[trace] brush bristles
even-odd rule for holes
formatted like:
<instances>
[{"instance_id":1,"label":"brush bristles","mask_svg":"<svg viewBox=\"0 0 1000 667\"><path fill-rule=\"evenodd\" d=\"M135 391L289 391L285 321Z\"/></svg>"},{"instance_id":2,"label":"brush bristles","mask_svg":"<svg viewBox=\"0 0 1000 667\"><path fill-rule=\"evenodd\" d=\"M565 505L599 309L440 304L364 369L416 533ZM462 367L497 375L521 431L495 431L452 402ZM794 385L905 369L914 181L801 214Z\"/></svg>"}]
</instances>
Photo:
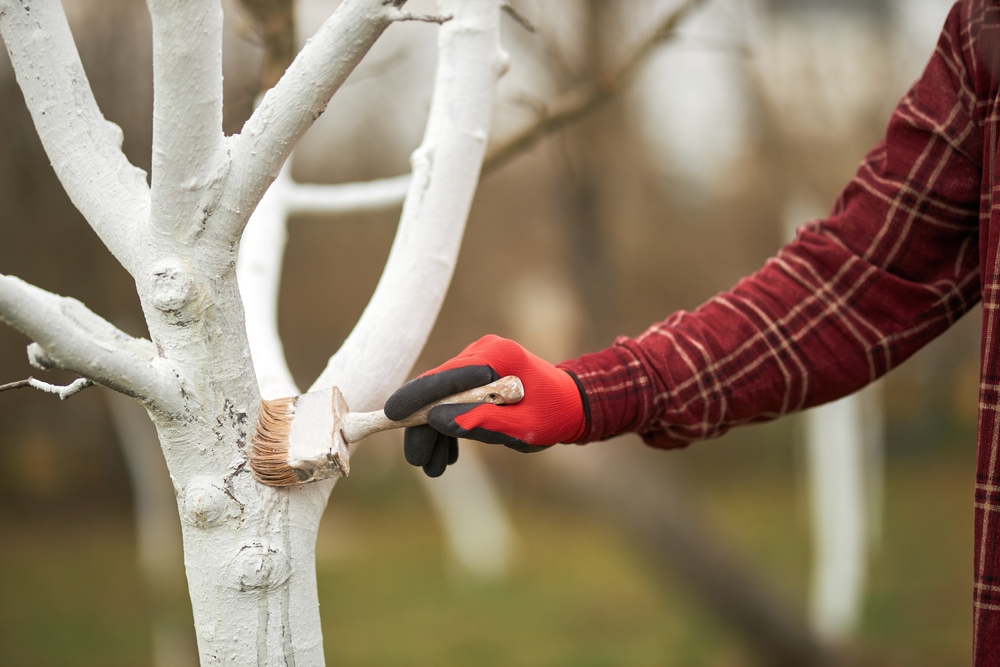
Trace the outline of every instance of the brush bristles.
<instances>
[{"instance_id":1,"label":"brush bristles","mask_svg":"<svg viewBox=\"0 0 1000 667\"><path fill-rule=\"evenodd\" d=\"M298 485L305 481L307 474L288 465L288 457L292 423L294 417L296 397L270 400L263 400L258 416L257 427L252 439L249 463L256 479L263 484L276 487Z\"/></svg>"}]
</instances>

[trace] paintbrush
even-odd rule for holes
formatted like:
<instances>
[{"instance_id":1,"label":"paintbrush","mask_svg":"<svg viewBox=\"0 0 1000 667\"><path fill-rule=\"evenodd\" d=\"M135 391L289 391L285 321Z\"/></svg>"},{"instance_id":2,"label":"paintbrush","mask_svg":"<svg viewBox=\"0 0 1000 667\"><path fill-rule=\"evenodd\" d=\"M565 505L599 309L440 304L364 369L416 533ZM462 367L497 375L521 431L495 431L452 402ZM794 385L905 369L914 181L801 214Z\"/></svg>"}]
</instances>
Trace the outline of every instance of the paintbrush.
<instances>
[{"instance_id":1,"label":"paintbrush","mask_svg":"<svg viewBox=\"0 0 1000 667\"><path fill-rule=\"evenodd\" d=\"M523 399L523 386L517 376L507 376L492 383L445 397L398 421L390 420L382 411L351 413L341 392L337 387L282 399L262 400L255 433L252 439L249 462L253 474L260 483L270 486L291 486L319 480L348 475L350 470L348 444L357 442L374 433L390 429L426 424L428 412L437 405L475 403L512 404Z\"/></svg>"}]
</instances>

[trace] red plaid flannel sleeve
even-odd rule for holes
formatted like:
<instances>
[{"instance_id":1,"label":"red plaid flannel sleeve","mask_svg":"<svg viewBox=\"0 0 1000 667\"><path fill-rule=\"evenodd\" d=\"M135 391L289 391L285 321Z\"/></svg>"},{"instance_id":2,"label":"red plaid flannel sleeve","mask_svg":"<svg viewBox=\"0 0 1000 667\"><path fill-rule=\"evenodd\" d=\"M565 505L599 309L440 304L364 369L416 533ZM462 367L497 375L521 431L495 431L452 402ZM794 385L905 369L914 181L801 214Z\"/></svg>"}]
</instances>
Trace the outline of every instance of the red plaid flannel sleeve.
<instances>
[{"instance_id":1,"label":"red plaid flannel sleeve","mask_svg":"<svg viewBox=\"0 0 1000 667\"><path fill-rule=\"evenodd\" d=\"M827 219L809 223L759 271L691 312L677 312L635 338L619 338L611 348L560 365L578 376L586 395L591 420L582 441L594 441L630 431L638 432L654 447L679 447L696 440L719 436L735 425L768 420L849 394L893 368L949 326L980 299L979 215L982 160L981 132L975 119L976 100L958 42L962 24L956 7L926 71L895 109L884 140L867 155Z\"/></svg>"}]
</instances>

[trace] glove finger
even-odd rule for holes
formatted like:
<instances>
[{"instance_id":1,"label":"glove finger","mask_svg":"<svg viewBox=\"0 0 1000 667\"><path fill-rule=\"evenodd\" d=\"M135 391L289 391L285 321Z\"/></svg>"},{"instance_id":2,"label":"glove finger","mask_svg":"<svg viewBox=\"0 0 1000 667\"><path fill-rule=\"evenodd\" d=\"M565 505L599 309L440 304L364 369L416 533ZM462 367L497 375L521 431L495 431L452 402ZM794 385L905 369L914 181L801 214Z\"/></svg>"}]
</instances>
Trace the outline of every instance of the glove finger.
<instances>
[{"instance_id":1,"label":"glove finger","mask_svg":"<svg viewBox=\"0 0 1000 667\"><path fill-rule=\"evenodd\" d=\"M428 422L435 430L456 438L461 437L476 440L490 444L500 444L523 453L534 453L548 449L550 445L535 445L525 442L510 434L480 426L463 427L457 422L457 418L477 409L488 417L479 419L467 419L463 420L466 424L475 423L481 424L489 423L489 415L497 410L498 406L478 404L457 404L437 406L428 413Z\"/></svg>"},{"instance_id":2,"label":"glove finger","mask_svg":"<svg viewBox=\"0 0 1000 667\"><path fill-rule=\"evenodd\" d=\"M421 376L408 382L394 392L385 403L384 410L386 416L393 420L400 420L429 404L453 394L487 384L500 378L490 366L482 365L456 368L429 375Z\"/></svg>"},{"instance_id":3,"label":"glove finger","mask_svg":"<svg viewBox=\"0 0 1000 667\"><path fill-rule=\"evenodd\" d=\"M454 404L437 406L428 413L428 424L438 431L453 437L473 439L490 444L497 444L520 443L520 441L508 434L479 426L465 428L457 422L457 418L479 408L487 407L483 404L475 403L471 404Z\"/></svg>"},{"instance_id":4,"label":"glove finger","mask_svg":"<svg viewBox=\"0 0 1000 667\"><path fill-rule=\"evenodd\" d=\"M432 454L428 462L423 466L423 470L426 475L431 478L436 478L443 474L447 468L449 455L449 436L443 434L439 434L434 446Z\"/></svg>"},{"instance_id":5,"label":"glove finger","mask_svg":"<svg viewBox=\"0 0 1000 667\"><path fill-rule=\"evenodd\" d=\"M457 439L449 436L448 463L449 466L457 462L459 455L459 448Z\"/></svg>"},{"instance_id":6,"label":"glove finger","mask_svg":"<svg viewBox=\"0 0 1000 667\"><path fill-rule=\"evenodd\" d=\"M522 453L535 453L550 449L551 446L545 445L532 445L516 439L511 438L511 442L507 442L503 443L506 447Z\"/></svg>"},{"instance_id":7,"label":"glove finger","mask_svg":"<svg viewBox=\"0 0 1000 667\"><path fill-rule=\"evenodd\" d=\"M409 427L404 430L404 456L407 462L413 466L422 467L430 461L439 433L429 426L425 425Z\"/></svg>"}]
</instances>

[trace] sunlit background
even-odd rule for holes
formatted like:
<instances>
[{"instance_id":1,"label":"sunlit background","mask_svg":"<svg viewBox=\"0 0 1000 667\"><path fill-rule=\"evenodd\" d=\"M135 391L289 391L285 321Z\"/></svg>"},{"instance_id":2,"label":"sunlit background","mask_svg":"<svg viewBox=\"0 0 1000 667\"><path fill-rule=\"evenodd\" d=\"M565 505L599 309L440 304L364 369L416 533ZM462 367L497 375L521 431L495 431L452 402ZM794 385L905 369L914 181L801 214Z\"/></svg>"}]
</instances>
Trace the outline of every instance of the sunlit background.
<instances>
[{"instance_id":1,"label":"sunlit background","mask_svg":"<svg viewBox=\"0 0 1000 667\"><path fill-rule=\"evenodd\" d=\"M351 476L332 493L316 551L328 665L816 665L809 647L834 647L839 663L947 667L971 662L972 513L980 315L977 310L879 384L822 416L788 418L674 452L647 450L636 436L530 456L469 442L454 470L428 483L403 462L399 434L371 438L354 456ZM440 363L483 334L505 334L553 362L601 348L681 309L689 309L758 268L802 223L824 215L866 151L880 138L895 103L923 69L951 3L947 0L709 0L681 25L679 37L654 49L623 93L484 176L476 197L452 289L416 372ZM187 666L197 664L172 489L144 412L103 389L90 389L66 401L26 390L0 393L0 664L12 666ZM80 300L131 334L146 335L134 287L64 195L41 149L4 52L0 57L0 271ZM292 158L292 176L303 183L355 182L404 174L423 132L436 60L434 24L393 25L353 74ZM511 0L522 20L504 18L504 43L512 58L493 118L496 142L530 123L559 95L613 72L677 4L672 0ZM374 289L392 240L399 209L379 213L291 219L279 314L287 357L300 386L308 386L350 330ZM124 128L126 155L148 171L152 98L149 16L141 0L64 0L81 55L104 115ZM259 92L262 45L236 0L226 0L225 130L238 133ZM836 429L847 423L859 508L824 562L817 529L843 518L820 519L823 439ZM24 337L0 327L0 384L38 373L27 364ZM334 10L335 0L301 0L295 5L300 43ZM433 11L431 0L412 0L413 10ZM65 382L73 376L51 372L42 379Z\"/></svg>"}]
</instances>

